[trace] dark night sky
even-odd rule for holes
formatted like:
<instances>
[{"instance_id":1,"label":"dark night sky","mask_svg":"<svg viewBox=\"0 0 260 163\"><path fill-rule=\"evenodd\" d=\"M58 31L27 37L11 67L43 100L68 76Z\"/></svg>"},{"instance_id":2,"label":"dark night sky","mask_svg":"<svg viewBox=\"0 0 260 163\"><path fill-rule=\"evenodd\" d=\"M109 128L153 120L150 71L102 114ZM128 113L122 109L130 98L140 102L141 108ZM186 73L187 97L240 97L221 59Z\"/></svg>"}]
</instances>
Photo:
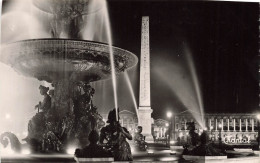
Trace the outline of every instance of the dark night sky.
<instances>
[{"instance_id":1,"label":"dark night sky","mask_svg":"<svg viewBox=\"0 0 260 163\"><path fill-rule=\"evenodd\" d=\"M243 112L255 112L258 106L258 67L257 63L258 47L258 17L259 3L231 2L205 2L147 1L127 1L111 0L107 2L111 24L113 44L118 47L128 50L140 57L141 39L141 20L142 16L149 16L150 20L151 76L151 104L153 111L153 118L165 118L166 111L170 110L176 113L186 110L186 108L176 94L183 91L187 85L181 85L177 91L169 88L179 86L178 83L186 82L191 80L185 59L185 47L189 48L193 58L201 89L204 107L206 112L230 113ZM96 91L94 102L98 107L100 112L108 112L113 105L111 81L103 82L94 84ZM117 77L118 81L119 103L120 108L134 110L127 86L123 77ZM129 73L133 85L136 98L138 103L139 81L139 66L134 70ZM166 81L161 78L165 77Z\"/></svg>"},{"instance_id":2,"label":"dark night sky","mask_svg":"<svg viewBox=\"0 0 260 163\"><path fill-rule=\"evenodd\" d=\"M146 15L150 17L150 35L151 57L151 95L153 114L154 118L165 118L166 107L174 112L184 111L185 108L171 91L165 83L156 75L155 71L159 69L166 70L161 72L166 76L172 73L171 65L179 60L183 60L183 44L188 45L193 57L201 88L204 106L206 112L252 112L256 111L258 104L258 76L257 72L258 36L258 3L224 2L197 2L149 1L109 1L109 11L111 22L114 45L128 50L140 57L141 29L141 17ZM188 74L183 73L183 79ZM139 84L135 84L137 91ZM138 98L138 90L136 93Z\"/></svg>"}]
</instances>

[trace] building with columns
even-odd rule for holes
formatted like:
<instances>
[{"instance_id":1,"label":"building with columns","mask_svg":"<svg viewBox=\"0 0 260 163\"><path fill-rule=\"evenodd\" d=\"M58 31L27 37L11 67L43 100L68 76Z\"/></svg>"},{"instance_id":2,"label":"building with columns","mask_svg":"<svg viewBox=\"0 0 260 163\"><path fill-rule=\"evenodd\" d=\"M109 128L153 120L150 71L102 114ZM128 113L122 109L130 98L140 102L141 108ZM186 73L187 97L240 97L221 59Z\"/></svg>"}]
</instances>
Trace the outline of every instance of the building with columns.
<instances>
[{"instance_id":1,"label":"building with columns","mask_svg":"<svg viewBox=\"0 0 260 163\"><path fill-rule=\"evenodd\" d=\"M152 134L156 139L165 138L167 137L167 133L169 128L169 122L165 120L161 119L158 119L154 120L153 128L152 133Z\"/></svg>"},{"instance_id":2,"label":"building with columns","mask_svg":"<svg viewBox=\"0 0 260 163\"><path fill-rule=\"evenodd\" d=\"M258 134L257 118L255 114L250 113L246 114L238 113L234 114L222 113L215 114L205 114L205 123L206 129L209 133L210 139L214 141L218 141L219 134L221 135L222 141L227 144L245 144L243 145L249 144L257 140ZM187 122L195 122L196 132L200 134L203 130L198 124L190 113L186 113L184 114L174 115L173 131L172 132L174 141L183 141L187 140L188 134Z\"/></svg>"}]
</instances>

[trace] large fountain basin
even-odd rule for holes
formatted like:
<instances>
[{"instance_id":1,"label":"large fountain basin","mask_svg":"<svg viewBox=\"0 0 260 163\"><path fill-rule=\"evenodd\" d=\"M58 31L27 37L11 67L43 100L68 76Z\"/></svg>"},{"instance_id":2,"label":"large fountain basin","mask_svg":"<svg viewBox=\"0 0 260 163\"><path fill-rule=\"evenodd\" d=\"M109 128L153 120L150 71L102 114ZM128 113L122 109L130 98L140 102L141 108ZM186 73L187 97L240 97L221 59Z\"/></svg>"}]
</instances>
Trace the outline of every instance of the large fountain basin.
<instances>
[{"instance_id":1,"label":"large fountain basin","mask_svg":"<svg viewBox=\"0 0 260 163\"><path fill-rule=\"evenodd\" d=\"M98 3L93 4L93 3L98 0L33 0L33 2L34 6L35 6L41 10L51 14L58 13L62 16L75 16L89 14L95 12L99 10L103 7L103 3L98 2Z\"/></svg>"},{"instance_id":2,"label":"large fountain basin","mask_svg":"<svg viewBox=\"0 0 260 163\"><path fill-rule=\"evenodd\" d=\"M227 158L227 156L201 156L187 155L183 155L182 157L186 160L195 161L195 160L200 162L201 161L207 161L211 160L212 161L217 160L219 161L228 159Z\"/></svg>"},{"instance_id":3,"label":"large fountain basin","mask_svg":"<svg viewBox=\"0 0 260 163\"><path fill-rule=\"evenodd\" d=\"M109 45L102 43L88 41L64 39L35 39L31 40L25 40L2 45L2 53L0 57L1 61L12 66L15 70L21 74L50 82L59 80L63 78L69 78L70 80L81 81L94 81L108 79L111 75L111 70L109 52ZM123 49L115 47L112 48L114 59L116 75L135 66L139 59L132 53Z\"/></svg>"}]
</instances>

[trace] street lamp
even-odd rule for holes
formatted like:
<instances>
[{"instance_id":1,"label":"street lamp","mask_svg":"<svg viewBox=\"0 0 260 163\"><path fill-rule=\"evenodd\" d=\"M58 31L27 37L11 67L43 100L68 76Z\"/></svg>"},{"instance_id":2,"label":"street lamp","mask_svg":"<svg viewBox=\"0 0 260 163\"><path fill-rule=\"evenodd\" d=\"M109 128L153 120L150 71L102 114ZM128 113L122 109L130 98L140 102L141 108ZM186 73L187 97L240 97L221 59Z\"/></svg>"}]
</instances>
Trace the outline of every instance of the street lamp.
<instances>
[{"instance_id":1,"label":"street lamp","mask_svg":"<svg viewBox=\"0 0 260 163\"><path fill-rule=\"evenodd\" d=\"M221 147L222 140L221 136L222 124L219 124L218 128L219 126L219 147Z\"/></svg>"},{"instance_id":2,"label":"street lamp","mask_svg":"<svg viewBox=\"0 0 260 163\"><path fill-rule=\"evenodd\" d=\"M172 112L167 112L167 117L170 118L172 117Z\"/></svg>"},{"instance_id":3,"label":"street lamp","mask_svg":"<svg viewBox=\"0 0 260 163\"><path fill-rule=\"evenodd\" d=\"M170 120L170 126L168 130L169 136L168 140L169 138L168 142L170 147L171 134L172 132L172 117L171 119L172 116L172 112L167 112L167 118L169 118Z\"/></svg>"},{"instance_id":4,"label":"street lamp","mask_svg":"<svg viewBox=\"0 0 260 163\"><path fill-rule=\"evenodd\" d=\"M260 113L258 114L257 115L258 124L257 122L258 126L258 129L257 127L258 131L258 138L257 143L258 141L258 145L257 149L260 150L259 145L260 147L260 123L259 125L260 121Z\"/></svg>"},{"instance_id":5,"label":"street lamp","mask_svg":"<svg viewBox=\"0 0 260 163\"><path fill-rule=\"evenodd\" d=\"M212 140L216 140L214 139L213 138L213 126L210 126L210 132L211 136L210 139Z\"/></svg>"}]
</instances>

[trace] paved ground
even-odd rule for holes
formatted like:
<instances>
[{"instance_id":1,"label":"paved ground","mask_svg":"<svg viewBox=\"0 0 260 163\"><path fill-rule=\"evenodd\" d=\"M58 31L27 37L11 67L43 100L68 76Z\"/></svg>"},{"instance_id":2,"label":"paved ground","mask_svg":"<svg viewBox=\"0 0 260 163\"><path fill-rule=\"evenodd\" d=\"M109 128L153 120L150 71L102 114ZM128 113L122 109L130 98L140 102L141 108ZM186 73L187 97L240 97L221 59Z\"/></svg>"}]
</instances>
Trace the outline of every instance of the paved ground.
<instances>
[{"instance_id":1,"label":"paved ground","mask_svg":"<svg viewBox=\"0 0 260 163\"><path fill-rule=\"evenodd\" d=\"M152 144L148 149L148 151L132 151L134 162L140 162L145 161L150 162L155 161L176 162L186 163L189 162L182 159L181 158L182 149L174 149L170 150L170 148L165 146L164 144ZM27 163L41 163L45 162L58 163L73 163L77 162L74 159L73 155L55 154L57 155L38 155L34 154L36 155L13 155L6 157L2 157L0 163L10 162ZM228 151L228 158L238 158L245 157L247 158L255 156L250 152L232 151Z\"/></svg>"},{"instance_id":2,"label":"paved ground","mask_svg":"<svg viewBox=\"0 0 260 163\"><path fill-rule=\"evenodd\" d=\"M154 161L163 161L178 162L180 155L181 151L177 151L172 156L171 154L171 150L163 144L152 144L148 149L148 151L133 151L132 149L132 154L135 162L136 161L149 161L147 162ZM14 155L2 157L2 162L17 162L21 163L42 162L40 163L47 162L57 163L60 162L76 162L73 157L73 155L64 155L60 154L52 155L40 155L35 154L33 155Z\"/></svg>"}]
</instances>

